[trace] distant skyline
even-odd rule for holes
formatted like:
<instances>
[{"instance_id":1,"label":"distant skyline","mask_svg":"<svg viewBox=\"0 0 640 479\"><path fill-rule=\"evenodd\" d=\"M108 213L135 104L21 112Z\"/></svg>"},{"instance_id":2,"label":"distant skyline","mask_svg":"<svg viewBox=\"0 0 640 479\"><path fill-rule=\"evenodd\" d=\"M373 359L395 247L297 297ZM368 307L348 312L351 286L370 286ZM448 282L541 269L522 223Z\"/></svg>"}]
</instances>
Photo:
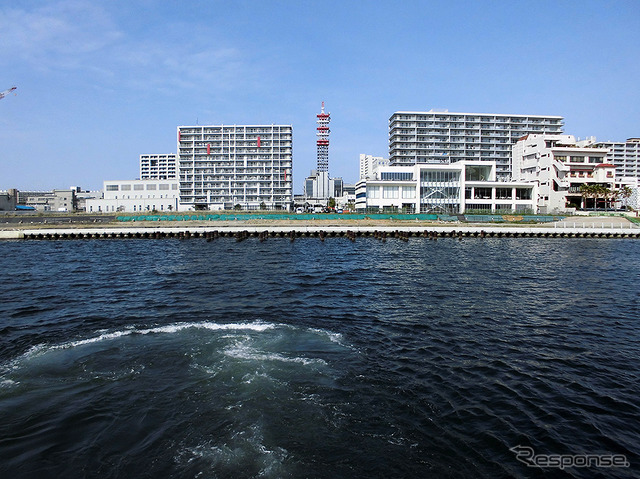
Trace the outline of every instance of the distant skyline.
<instances>
[{"instance_id":1,"label":"distant skyline","mask_svg":"<svg viewBox=\"0 0 640 479\"><path fill-rule=\"evenodd\" d=\"M558 115L565 117L565 132L579 137L595 136L600 141L619 141L640 136L640 61L640 4L636 1L410 1L205 1L102 0L16 1L0 5L0 91L17 86L16 92L0 100L0 189L47 189L80 186L86 189L101 189L103 180L131 180L139 176L139 154L176 153L176 133L178 125L243 124L292 124L294 137L294 193L301 193L304 179L316 165L315 122L323 100L331 115L330 174L351 182L357 181L359 153L388 157L388 118L396 111L425 111L437 108L457 112Z\"/></svg>"}]
</instances>

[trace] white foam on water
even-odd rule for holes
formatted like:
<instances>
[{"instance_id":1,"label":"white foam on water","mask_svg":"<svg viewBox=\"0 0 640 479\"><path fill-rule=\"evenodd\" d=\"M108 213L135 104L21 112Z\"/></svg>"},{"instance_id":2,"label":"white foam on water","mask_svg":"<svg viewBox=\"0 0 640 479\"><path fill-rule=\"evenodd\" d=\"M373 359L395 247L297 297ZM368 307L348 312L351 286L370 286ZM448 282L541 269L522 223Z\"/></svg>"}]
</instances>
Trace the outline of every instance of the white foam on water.
<instances>
[{"instance_id":1,"label":"white foam on water","mask_svg":"<svg viewBox=\"0 0 640 479\"><path fill-rule=\"evenodd\" d=\"M54 350L69 349L92 344L104 341L111 341L126 336L137 335L158 334L160 333L171 334L183 331L189 329L205 329L214 331L227 330L239 331L246 330L260 332L275 328L277 325L270 323L254 322L256 323L232 323L226 324L207 322L199 322L195 323L177 323L169 325L143 329L137 329L134 327L129 327L123 330L108 332L103 332L106 330L99 330L100 334L97 336L85 339L67 342L56 345L51 345L44 343L33 346L20 357L23 359L34 357L46 352Z\"/></svg>"},{"instance_id":2,"label":"white foam on water","mask_svg":"<svg viewBox=\"0 0 640 479\"><path fill-rule=\"evenodd\" d=\"M203 443L193 447L188 447L179 452L176 458L176 462L191 465L197 462L211 470L200 472L205 474L213 472L215 478L217 472L224 476L238 471L253 472L252 477L284 477L288 476L286 465L286 461L289 456L288 450L277 446L269 448L264 443L264 439L259 427L254 424L247 430L236 431L233 435L220 444Z\"/></svg>"},{"instance_id":3,"label":"white foam on water","mask_svg":"<svg viewBox=\"0 0 640 479\"><path fill-rule=\"evenodd\" d=\"M177 323L145 328L138 328L134 326L128 326L115 332L103 329L97 331L97 336L55 344L44 343L33 346L20 356L0 366L0 381L10 381L11 371L16 371L22 368L25 363L54 351L73 349L140 335L174 334L189 330L202 330L222 332L216 336L216 340L223 339L234 344L218 351L230 358L251 361L290 364L299 364L305 366L326 366L328 362L319 358L312 358L275 351L264 350L251 346L254 341L259 342L261 338L250 335L253 333L259 333L271 330L282 329L298 332L305 331L321 338L328 338L331 342L343 345L341 334L318 328L303 328L291 325L264 322L260 321L237 323L219 323L208 321ZM208 365L206 363L194 366L208 374L215 375L220 372L218 368ZM199 363L202 362L192 354L189 355ZM119 371L116 376L129 374ZM140 371L131 371L131 375Z\"/></svg>"},{"instance_id":4,"label":"white foam on water","mask_svg":"<svg viewBox=\"0 0 640 479\"><path fill-rule=\"evenodd\" d=\"M341 333L337 333L330 331L318 328L309 328L308 331L319 334L326 335L329 339L330 341L341 345L344 346L343 339L343 337Z\"/></svg>"},{"instance_id":5,"label":"white foam on water","mask_svg":"<svg viewBox=\"0 0 640 479\"><path fill-rule=\"evenodd\" d=\"M285 356L279 353L271 352L265 352L259 351L252 347L241 344L224 349L224 354L235 359L242 359L254 361L275 361L287 363L297 363L305 365L327 365L326 361L318 358L292 357Z\"/></svg>"},{"instance_id":6,"label":"white foam on water","mask_svg":"<svg viewBox=\"0 0 640 479\"><path fill-rule=\"evenodd\" d=\"M67 350L115 340L129 336L159 334L173 334L192 329L200 329L212 331L247 332L262 332L276 328L277 324L262 322L261 321L240 323L217 323L204 321L202 322L176 323L168 325L139 329L134 326L129 326L121 330L111 331L102 329L97 331L97 335L93 337L56 344L43 343L32 346L23 354L0 365L0 381L12 381L4 376L21 369L27 363L54 351ZM231 333L227 335L234 337Z\"/></svg>"},{"instance_id":7,"label":"white foam on water","mask_svg":"<svg viewBox=\"0 0 640 479\"><path fill-rule=\"evenodd\" d=\"M0 381L0 388L11 388L19 384L20 383L10 379L3 379L1 380Z\"/></svg>"}]
</instances>

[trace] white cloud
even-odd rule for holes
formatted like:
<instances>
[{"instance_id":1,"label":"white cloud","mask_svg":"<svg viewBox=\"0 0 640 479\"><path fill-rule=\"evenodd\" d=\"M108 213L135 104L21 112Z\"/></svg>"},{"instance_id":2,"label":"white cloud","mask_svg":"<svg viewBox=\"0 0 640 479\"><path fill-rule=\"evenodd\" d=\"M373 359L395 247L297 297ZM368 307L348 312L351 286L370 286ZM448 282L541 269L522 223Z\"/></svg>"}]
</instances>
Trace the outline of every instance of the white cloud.
<instances>
[{"instance_id":1,"label":"white cloud","mask_svg":"<svg viewBox=\"0 0 640 479\"><path fill-rule=\"evenodd\" d=\"M80 68L88 56L118 41L123 35L116 27L102 8L92 2L62 1L32 10L21 9L7 6L0 9L0 33L6 54L2 56L2 63L21 61L39 69Z\"/></svg>"},{"instance_id":2,"label":"white cloud","mask_svg":"<svg viewBox=\"0 0 640 479\"><path fill-rule=\"evenodd\" d=\"M0 40L6 53L0 56L0 66L21 64L35 72L60 71L73 71L79 78L98 83L98 87L108 88L119 87L154 89L165 91L178 88L209 89L215 88L224 90L236 88L248 82L255 82L259 75L260 67L245 59L241 51L220 42L211 41L211 30L190 29L188 44L182 39L185 25L163 25L165 35L134 32L127 32L118 25L113 15L98 2L78 0L62 0L48 5L30 9L6 6L0 8Z\"/></svg>"}]
</instances>

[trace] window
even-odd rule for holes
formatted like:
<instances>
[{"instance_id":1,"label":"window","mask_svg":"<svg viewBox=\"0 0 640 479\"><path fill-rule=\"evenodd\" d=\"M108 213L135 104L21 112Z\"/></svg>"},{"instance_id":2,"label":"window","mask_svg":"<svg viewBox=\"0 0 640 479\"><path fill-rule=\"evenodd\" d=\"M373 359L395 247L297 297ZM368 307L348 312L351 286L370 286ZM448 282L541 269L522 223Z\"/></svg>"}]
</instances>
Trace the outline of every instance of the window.
<instances>
[{"instance_id":1,"label":"window","mask_svg":"<svg viewBox=\"0 0 640 479\"><path fill-rule=\"evenodd\" d=\"M106 185L106 191L119 191L119 185Z\"/></svg>"},{"instance_id":2,"label":"window","mask_svg":"<svg viewBox=\"0 0 640 479\"><path fill-rule=\"evenodd\" d=\"M160 184L159 187L160 190L169 190L169 186L171 185L168 184Z\"/></svg>"},{"instance_id":3,"label":"window","mask_svg":"<svg viewBox=\"0 0 640 479\"><path fill-rule=\"evenodd\" d=\"M413 172L381 172L381 179L384 180L409 181L413 179Z\"/></svg>"},{"instance_id":4,"label":"window","mask_svg":"<svg viewBox=\"0 0 640 479\"><path fill-rule=\"evenodd\" d=\"M585 161L585 157L583 156L571 156L570 158L570 162L577 163L581 163Z\"/></svg>"},{"instance_id":5,"label":"window","mask_svg":"<svg viewBox=\"0 0 640 479\"><path fill-rule=\"evenodd\" d=\"M147 188L145 189L150 190L156 190L156 186L158 185L154 184L147 184Z\"/></svg>"},{"instance_id":6,"label":"window","mask_svg":"<svg viewBox=\"0 0 640 479\"><path fill-rule=\"evenodd\" d=\"M380 197L380 193L379 188L378 186L368 186L367 189L367 197L370 198L378 198Z\"/></svg>"},{"instance_id":7,"label":"window","mask_svg":"<svg viewBox=\"0 0 640 479\"><path fill-rule=\"evenodd\" d=\"M422 170L420 178L422 182L446 182L459 181L459 171L427 170Z\"/></svg>"},{"instance_id":8,"label":"window","mask_svg":"<svg viewBox=\"0 0 640 479\"><path fill-rule=\"evenodd\" d=\"M532 189L528 188L516 188L516 199L519 200L530 200L532 196Z\"/></svg>"},{"instance_id":9,"label":"window","mask_svg":"<svg viewBox=\"0 0 640 479\"><path fill-rule=\"evenodd\" d=\"M125 184L126 185L121 185L121 190L124 191L130 191L131 189L131 185Z\"/></svg>"},{"instance_id":10,"label":"window","mask_svg":"<svg viewBox=\"0 0 640 479\"><path fill-rule=\"evenodd\" d=\"M416 191L414 187L402 187L402 198L405 199L411 199L415 198L416 194Z\"/></svg>"},{"instance_id":11,"label":"window","mask_svg":"<svg viewBox=\"0 0 640 479\"><path fill-rule=\"evenodd\" d=\"M398 198L399 188L398 186L384 186L383 189L383 198L390 199Z\"/></svg>"},{"instance_id":12,"label":"window","mask_svg":"<svg viewBox=\"0 0 640 479\"><path fill-rule=\"evenodd\" d=\"M476 187L474 191L474 199L489 199L491 198L492 190L491 188L486 188Z\"/></svg>"},{"instance_id":13,"label":"window","mask_svg":"<svg viewBox=\"0 0 640 479\"><path fill-rule=\"evenodd\" d=\"M134 184L134 190L139 191L144 189L144 185L142 184Z\"/></svg>"},{"instance_id":14,"label":"window","mask_svg":"<svg viewBox=\"0 0 640 479\"><path fill-rule=\"evenodd\" d=\"M496 199L511 199L512 197L512 189L510 188L496 188Z\"/></svg>"}]
</instances>

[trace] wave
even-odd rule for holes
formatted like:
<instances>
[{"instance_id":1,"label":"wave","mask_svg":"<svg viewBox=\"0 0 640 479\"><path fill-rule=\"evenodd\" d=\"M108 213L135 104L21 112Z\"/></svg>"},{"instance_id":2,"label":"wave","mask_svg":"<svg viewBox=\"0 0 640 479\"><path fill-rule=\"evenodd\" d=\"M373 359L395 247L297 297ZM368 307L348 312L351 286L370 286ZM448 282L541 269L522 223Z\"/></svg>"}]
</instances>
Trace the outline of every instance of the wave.
<instances>
[{"instance_id":1,"label":"wave","mask_svg":"<svg viewBox=\"0 0 640 479\"><path fill-rule=\"evenodd\" d=\"M25 353L21 356L24 358L36 356L40 353L54 350L67 349L83 346L104 341L109 341L127 336L137 335L158 334L162 333L169 334L177 333L189 329L205 329L215 331L225 330L232 331L249 330L259 332L275 328L277 324L260 322L248 323L230 323L195 322L191 323L176 323L168 325L142 329L138 329L133 326L124 330L109 332L104 332L97 336L90 338L66 342L56 345L52 345L44 343L33 346Z\"/></svg>"},{"instance_id":2,"label":"wave","mask_svg":"<svg viewBox=\"0 0 640 479\"><path fill-rule=\"evenodd\" d=\"M285 356L279 353L268 352L268 353L259 351L251 347L243 345L237 346L225 349L224 352L227 356L239 359L263 361L275 361L289 363L299 363L305 365L319 364L326 365L326 361L318 358L293 357Z\"/></svg>"},{"instance_id":3,"label":"wave","mask_svg":"<svg viewBox=\"0 0 640 479\"><path fill-rule=\"evenodd\" d=\"M298 333L310 333L315 336L344 346L341 334L317 328L306 328L286 324L272 323L260 321L235 323L219 323L208 321L176 323L164 325L142 328L131 326L116 331L100 330L92 337L64 342L58 344L42 343L33 346L21 355L0 366L0 374L5 374L12 370L16 370L27 361L35 359L51 352L84 347L103 342L115 341L121 338L159 334L173 334L191 330L199 330L217 331L225 333L219 339L245 339L223 350L226 356L240 359L266 361L276 361L284 363L299 363L304 365L317 364L326 364L325 360L295 356L288 356L280 352L262 351L252 348L244 343L250 339L250 333L255 332L259 333L278 329L294 331ZM239 333L245 333L242 338L238 338ZM5 379L0 376L0 380Z\"/></svg>"}]
</instances>

